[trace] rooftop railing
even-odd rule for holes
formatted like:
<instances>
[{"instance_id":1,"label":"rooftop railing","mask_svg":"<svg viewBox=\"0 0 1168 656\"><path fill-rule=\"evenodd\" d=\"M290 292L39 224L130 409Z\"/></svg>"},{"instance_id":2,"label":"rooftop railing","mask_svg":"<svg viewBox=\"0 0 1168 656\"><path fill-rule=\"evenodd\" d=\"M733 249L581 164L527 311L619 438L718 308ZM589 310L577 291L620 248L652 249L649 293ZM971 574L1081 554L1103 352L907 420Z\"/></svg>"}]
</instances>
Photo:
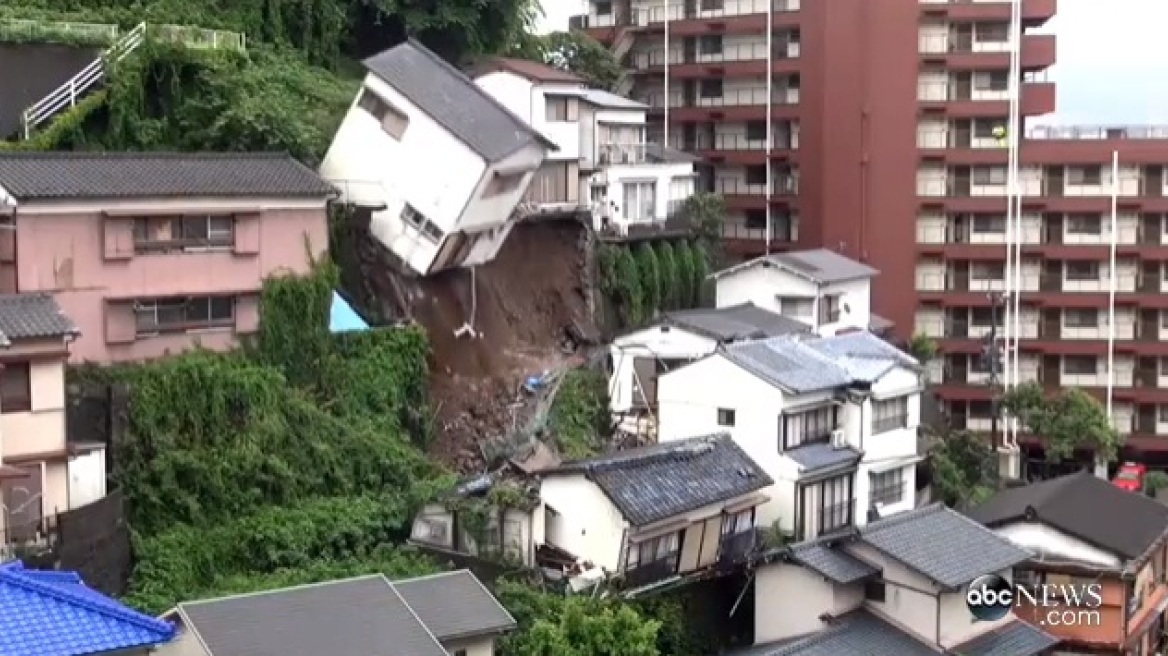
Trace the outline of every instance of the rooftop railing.
<instances>
[{"instance_id":1,"label":"rooftop railing","mask_svg":"<svg viewBox=\"0 0 1168 656\"><path fill-rule=\"evenodd\" d=\"M1030 128L1026 131L1026 138L1037 140L1111 140L1116 139L1139 140L1151 140L1168 139L1168 125L1135 125L1131 126L1038 126Z\"/></svg>"}]
</instances>

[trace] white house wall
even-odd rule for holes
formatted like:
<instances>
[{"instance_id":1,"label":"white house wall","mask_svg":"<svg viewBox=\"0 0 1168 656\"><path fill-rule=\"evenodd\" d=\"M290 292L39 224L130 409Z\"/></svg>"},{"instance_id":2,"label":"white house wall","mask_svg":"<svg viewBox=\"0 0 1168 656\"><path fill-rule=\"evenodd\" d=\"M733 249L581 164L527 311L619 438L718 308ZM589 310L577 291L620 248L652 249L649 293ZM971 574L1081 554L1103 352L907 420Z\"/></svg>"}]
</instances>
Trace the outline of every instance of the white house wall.
<instances>
[{"instance_id":1,"label":"white house wall","mask_svg":"<svg viewBox=\"0 0 1168 656\"><path fill-rule=\"evenodd\" d=\"M582 475L556 475L545 478L541 483L541 498L545 507L556 511L547 513L545 529L546 543L559 547L578 557L586 559L610 572L619 571L625 528L625 521L620 512L597 486Z\"/></svg>"},{"instance_id":2,"label":"white house wall","mask_svg":"<svg viewBox=\"0 0 1168 656\"><path fill-rule=\"evenodd\" d=\"M908 395L908 427L873 435L873 399L865 400L862 407L857 404L844 405L842 420L849 442L864 453L855 484L858 512L857 517L858 523L865 523L867 511L870 507L871 473L883 473L898 468L890 466L897 462L904 462L904 490L901 502L884 506L881 510L885 515L912 509L915 505L915 460L918 448L917 429L920 423L920 382L916 373L906 368L898 367L890 371L872 386L873 394L880 398L891 398Z\"/></svg>"},{"instance_id":3,"label":"white house wall","mask_svg":"<svg viewBox=\"0 0 1168 656\"><path fill-rule=\"evenodd\" d=\"M1124 565L1117 556L1095 547L1044 524L1033 522L1018 522L995 529L995 533L1021 547L1049 560L1060 561L1073 561L1092 564L1099 567L1120 568Z\"/></svg>"},{"instance_id":4,"label":"white house wall","mask_svg":"<svg viewBox=\"0 0 1168 656\"><path fill-rule=\"evenodd\" d=\"M545 112L542 95L536 93L534 84L528 79L506 71L496 71L475 77L476 84L496 99L504 106L523 120L529 125L536 126L535 117L543 117ZM536 112L537 95L539 95L539 113Z\"/></svg>"},{"instance_id":5,"label":"white house wall","mask_svg":"<svg viewBox=\"0 0 1168 656\"><path fill-rule=\"evenodd\" d=\"M606 108L601 108L596 110L595 119L598 124L641 125L645 125L647 121L647 116L646 111L641 110Z\"/></svg>"},{"instance_id":6,"label":"white house wall","mask_svg":"<svg viewBox=\"0 0 1168 656\"><path fill-rule=\"evenodd\" d=\"M542 145L532 143L508 157L488 167L478 183L459 217L458 224L462 230L473 233L501 226L510 219L515 208L521 201L532 181L536 171L544 160L546 153ZM519 186L508 192L490 196L486 195L487 188L497 174L508 174L522 171L528 172Z\"/></svg>"},{"instance_id":7,"label":"white house wall","mask_svg":"<svg viewBox=\"0 0 1168 656\"><path fill-rule=\"evenodd\" d=\"M782 563L759 566L754 581L755 608L754 629L755 644L764 644L818 631L825 627L819 616L830 613L838 606L833 584L817 574L799 566Z\"/></svg>"},{"instance_id":8,"label":"white house wall","mask_svg":"<svg viewBox=\"0 0 1168 656\"><path fill-rule=\"evenodd\" d=\"M531 126L558 146L559 150L549 154L548 159L555 161L576 161L581 157L579 120L547 122L547 94L578 97L583 88L583 84L536 84L526 78L507 71L497 71L477 77L474 82L523 119Z\"/></svg>"},{"instance_id":9,"label":"white house wall","mask_svg":"<svg viewBox=\"0 0 1168 656\"><path fill-rule=\"evenodd\" d=\"M717 346L715 340L674 327L663 330L663 326L656 326L615 338L610 348L613 365L613 372L609 385L612 412L627 412L634 407L634 358L651 357L663 359L696 359L713 353Z\"/></svg>"},{"instance_id":10,"label":"white house wall","mask_svg":"<svg viewBox=\"0 0 1168 656\"><path fill-rule=\"evenodd\" d=\"M740 447L775 480L775 484L764 491L771 499L757 509L756 522L761 526L769 526L778 520L784 529L792 531L794 516L794 482L798 473L795 463L778 452L778 418L784 407L784 396L779 390L728 361L720 355L714 355L662 375L658 380L658 440L662 442L689 438L696 435L728 432ZM719 408L735 410L735 427L722 427L717 421Z\"/></svg>"},{"instance_id":11,"label":"white house wall","mask_svg":"<svg viewBox=\"0 0 1168 656\"><path fill-rule=\"evenodd\" d=\"M723 307L749 302L769 310L811 324L821 336L835 335L843 327L868 328L871 320L871 279L864 279L821 285L801 276L789 273L773 266L764 266L760 264L727 274L717 279L716 288L716 306ZM839 295L841 305L847 305L849 312L841 314L840 321L822 325L817 325L819 299L825 295ZM793 315L790 308L784 314L781 300L783 296L816 299L809 315Z\"/></svg>"}]
</instances>

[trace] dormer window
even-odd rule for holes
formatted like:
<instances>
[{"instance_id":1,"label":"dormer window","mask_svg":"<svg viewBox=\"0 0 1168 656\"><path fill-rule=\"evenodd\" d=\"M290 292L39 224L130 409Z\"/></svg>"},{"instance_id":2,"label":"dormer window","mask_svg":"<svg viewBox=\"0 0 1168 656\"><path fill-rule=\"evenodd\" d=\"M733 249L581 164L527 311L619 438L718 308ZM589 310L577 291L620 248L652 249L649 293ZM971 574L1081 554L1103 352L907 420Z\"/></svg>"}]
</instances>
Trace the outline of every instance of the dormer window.
<instances>
[{"instance_id":1,"label":"dormer window","mask_svg":"<svg viewBox=\"0 0 1168 656\"><path fill-rule=\"evenodd\" d=\"M382 98L367 88L363 88L357 103L357 106L379 121L383 130L396 140L401 140L408 126L409 121L406 114L395 108Z\"/></svg>"}]
</instances>

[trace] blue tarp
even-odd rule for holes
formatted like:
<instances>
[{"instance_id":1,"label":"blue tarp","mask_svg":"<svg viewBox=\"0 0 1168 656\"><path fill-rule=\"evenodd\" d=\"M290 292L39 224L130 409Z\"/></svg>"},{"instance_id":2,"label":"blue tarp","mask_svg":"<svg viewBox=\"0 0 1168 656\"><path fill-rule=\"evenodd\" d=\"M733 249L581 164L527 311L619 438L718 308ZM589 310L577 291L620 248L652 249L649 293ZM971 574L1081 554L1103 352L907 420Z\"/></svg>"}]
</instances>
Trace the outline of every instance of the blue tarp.
<instances>
[{"instance_id":1,"label":"blue tarp","mask_svg":"<svg viewBox=\"0 0 1168 656\"><path fill-rule=\"evenodd\" d=\"M357 313L335 290L332 297L329 329L333 333L364 331L369 330L370 326Z\"/></svg>"}]
</instances>

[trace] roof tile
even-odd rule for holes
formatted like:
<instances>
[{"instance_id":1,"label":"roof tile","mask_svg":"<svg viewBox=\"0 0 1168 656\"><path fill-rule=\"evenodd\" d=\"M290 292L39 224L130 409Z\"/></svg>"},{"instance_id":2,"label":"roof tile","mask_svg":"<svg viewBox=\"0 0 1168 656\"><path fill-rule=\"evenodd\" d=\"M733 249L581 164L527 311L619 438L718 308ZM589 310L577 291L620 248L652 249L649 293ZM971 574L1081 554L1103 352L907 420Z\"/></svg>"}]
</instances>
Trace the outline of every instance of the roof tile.
<instances>
[{"instance_id":1,"label":"roof tile","mask_svg":"<svg viewBox=\"0 0 1168 656\"><path fill-rule=\"evenodd\" d=\"M797 564L810 569L836 583L846 585L880 574L879 569L849 554L841 549L831 547L825 540L814 540L790 546L790 559Z\"/></svg>"},{"instance_id":2,"label":"roof tile","mask_svg":"<svg viewBox=\"0 0 1168 656\"><path fill-rule=\"evenodd\" d=\"M973 639L954 648L951 652L965 656L1032 656L1043 653L1059 644L1060 640L1021 620L1016 620L1003 626L980 635Z\"/></svg>"},{"instance_id":3,"label":"roof tile","mask_svg":"<svg viewBox=\"0 0 1168 656\"><path fill-rule=\"evenodd\" d=\"M735 341L747 339L759 339L797 333L810 333L810 326L801 322L758 307L750 303L718 308L702 308L665 313L662 317L663 322L699 333L720 341Z\"/></svg>"},{"instance_id":4,"label":"roof tile","mask_svg":"<svg viewBox=\"0 0 1168 656\"><path fill-rule=\"evenodd\" d=\"M742 656L937 656L937 652L916 638L863 610L858 610L839 617L828 628L799 640L784 643L771 649L760 646L746 652Z\"/></svg>"},{"instance_id":5,"label":"roof tile","mask_svg":"<svg viewBox=\"0 0 1168 656\"><path fill-rule=\"evenodd\" d=\"M516 622L508 612L468 569L397 581L392 584L422 623L441 641L497 633L515 628Z\"/></svg>"},{"instance_id":6,"label":"roof tile","mask_svg":"<svg viewBox=\"0 0 1168 656\"><path fill-rule=\"evenodd\" d=\"M78 334L78 329L71 319L63 312L49 293L0 294L0 344L9 344L14 340L60 337Z\"/></svg>"},{"instance_id":7,"label":"roof tile","mask_svg":"<svg viewBox=\"0 0 1168 656\"><path fill-rule=\"evenodd\" d=\"M820 442L812 442L784 451L783 454L796 462L801 468L800 474L804 476L840 469L846 469L859 463L863 454L851 447L837 448L828 443Z\"/></svg>"}]
</instances>

